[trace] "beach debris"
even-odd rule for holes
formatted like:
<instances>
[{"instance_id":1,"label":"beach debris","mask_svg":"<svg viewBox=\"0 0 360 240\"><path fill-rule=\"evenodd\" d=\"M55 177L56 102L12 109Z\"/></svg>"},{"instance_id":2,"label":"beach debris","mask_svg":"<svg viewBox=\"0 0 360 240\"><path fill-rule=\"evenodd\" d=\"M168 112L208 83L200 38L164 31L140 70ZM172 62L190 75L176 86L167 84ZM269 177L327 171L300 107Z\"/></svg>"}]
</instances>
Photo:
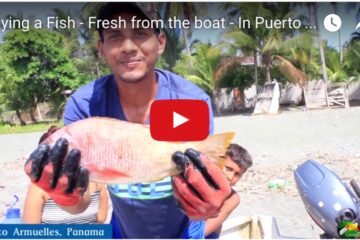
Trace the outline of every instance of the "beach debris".
<instances>
[{"instance_id":1,"label":"beach debris","mask_svg":"<svg viewBox=\"0 0 360 240\"><path fill-rule=\"evenodd\" d=\"M283 179L273 179L269 181L268 186L269 189L280 189L288 187L290 184L291 183L287 180Z\"/></svg>"}]
</instances>

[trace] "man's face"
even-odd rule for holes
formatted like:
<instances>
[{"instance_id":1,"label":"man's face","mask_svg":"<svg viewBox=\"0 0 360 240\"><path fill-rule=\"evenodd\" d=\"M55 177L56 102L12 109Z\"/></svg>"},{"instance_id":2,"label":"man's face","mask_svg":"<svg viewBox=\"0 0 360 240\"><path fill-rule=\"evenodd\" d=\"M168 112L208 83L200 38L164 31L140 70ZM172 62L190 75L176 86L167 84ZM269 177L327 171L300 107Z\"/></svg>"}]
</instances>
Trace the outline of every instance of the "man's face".
<instances>
[{"instance_id":1,"label":"man's face","mask_svg":"<svg viewBox=\"0 0 360 240\"><path fill-rule=\"evenodd\" d=\"M104 42L98 41L98 47L100 52L112 70L116 78L124 82L133 83L139 82L149 76L154 68L157 60L164 50L166 41L164 33L156 34L154 29L136 28L138 29L132 28L131 20L135 14L129 13L121 13L121 19L126 19L126 28L109 28L103 30ZM116 16L112 19L118 19L120 16ZM137 16L137 20L141 17Z\"/></svg>"},{"instance_id":2,"label":"man's face","mask_svg":"<svg viewBox=\"0 0 360 240\"><path fill-rule=\"evenodd\" d=\"M233 161L230 157L226 156L225 160L224 165L223 171L229 182L231 186L234 186L238 181L240 179L244 172L244 169L242 168Z\"/></svg>"}]
</instances>

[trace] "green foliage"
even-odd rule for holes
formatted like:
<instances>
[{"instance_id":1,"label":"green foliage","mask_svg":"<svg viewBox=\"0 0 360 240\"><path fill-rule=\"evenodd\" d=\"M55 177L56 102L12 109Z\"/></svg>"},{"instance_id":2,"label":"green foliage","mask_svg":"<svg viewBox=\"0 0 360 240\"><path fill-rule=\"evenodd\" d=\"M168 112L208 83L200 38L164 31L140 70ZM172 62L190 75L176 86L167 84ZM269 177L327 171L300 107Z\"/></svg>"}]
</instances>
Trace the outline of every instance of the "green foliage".
<instances>
[{"instance_id":1,"label":"green foliage","mask_svg":"<svg viewBox=\"0 0 360 240\"><path fill-rule=\"evenodd\" d=\"M278 68L273 68L269 71L271 71L271 75L273 79L274 79L281 85L287 85L285 84L289 82L289 80L284 76L285 75L280 72ZM264 69L263 71L260 71L265 75ZM264 83L259 85L262 85L266 83L264 82L262 82Z\"/></svg>"},{"instance_id":2,"label":"green foliage","mask_svg":"<svg viewBox=\"0 0 360 240\"><path fill-rule=\"evenodd\" d=\"M193 82L205 91L211 95L214 95L218 87L218 79L215 78L216 72L220 66L221 61L224 57L218 47L207 44L202 43L198 43L194 45L195 53L191 55L187 54L182 54L180 60L176 64L174 68L175 72L183 76L187 79Z\"/></svg>"},{"instance_id":3,"label":"green foliage","mask_svg":"<svg viewBox=\"0 0 360 240\"><path fill-rule=\"evenodd\" d=\"M63 37L58 33L49 30L41 29L30 29L27 33L20 30L11 30L3 37L4 43L1 47L1 53L3 61L0 68L2 78L0 80L0 92L6 104L9 109L19 110L31 108L35 107L37 103L47 100L57 93L60 94L64 90L68 88L74 89L79 86L76 69L63 49Z\"/></svg>"},{"instance_id":4,"label":"green foliage","mask_svg":"<svg viewBox=\"0 0 360 240\"><path fill-rule=\"evenodd\" d=\"M326 48L325 51L325 57L327 65L327 71L328 79L333 82L347 82L349 77L341 63L340 64L339 54L337 51L331 48Z\"/></svg>"},{"instance_id":5,"label":"green foliage","mask_svg":"<svg viewBox=\"0 0 360 240\"><path fill-rule=\"evenodd\" d=\"M219 87L237 87L244 89L253 84L255 76L254 66L242 66L236 60L229 64L224 59L233 60L241 56L254 56L255 52L260 58L258 69L258 83L262 84L270 77L282 83L290 80L297 81L306 74L309 80L322 78L319 49L313 33L288 28L272 29L261 26L248 28L228 27L222 36L225 41L215 46L203 43L191 44L192 29L170 28L164 28L167 39L166 49L156 66L164 69L173 70L198 85L211 95L214 95ZM0 101L2 109L25 110L35 107L38 101L50 101L60 117L65 102L65 98L62 93L66 89L75 89L84 84L111 72L104 61L100 58L97 48L98 35L96 29L89 29L87 22L90 16L96 16L100 6L105 3L86 3L80 13L75 15L84 23L80 28L73 29L69 28L64 29L42 30L31 29L28 33L17 29L7 32L0 44ZM259 15L269 19L303 18L295 15L295 4L270 2L262 3L253 3L233 2L220 4L225 7L222 16L236 23L239 17L251 20L252 24ZM327 67L327 73L330 81L346 81L352 77L360 79L360 32L355 32L351 41L344 46L344 62L340 63L339 53L333 49L326 47L327 43L323 41ZM194 16L206 16L207 3L188 3L157 3L164 20L175 15L178 19L194 21ZM53 11L59 19L65 19L72 13L57 9ZM22 19L21 13L17 18Z\"/></svg>"},{"instance_id":6,"label":"green foliage","mask_svg":"<svg viewBox=\"0 0 360 240\"><path fill-rule=\"evenodd\" d=\"M358 39L353 39L352 41L347 47L344 52L344 67L348 73L350 77L354 77L360 80L360 70L359 65L360 67L360 38L356 38Z\"/></svg>"},{"instance_id":7,"label":"green foliage","mask_svg":"<svg viewBox=\"0 0 360 240\"><path fill-rule=\"evenodd\" d=\"M102 2L91 2L84 5L79 16L81 20L84 24L80 29L80 35L84 42L81 46L81 59L75 62L79 72L82 82L89 82L111 72L107 65L105 61L100 57L99 52L97 48L97 44L99 37L96 29L87 27L88 25L89 17L96 16L100 8L104 3Z\"/></svg>"},{"instance_id":8,"label":"green foliage","mask_svg":"<svg viewBox=\"0 0 360 240\"><path fill-rule=\"evenodd\" d=\"M294 82L303 82L306 77L303 72L295 67L287 57L290 49L294 49L298 50L303 49L310 49L312 42L312 37L309 32L301 33L292 28L265 28L265 26L261 26L257 28L241 29L235 27L227 29L223 34L223 36L230 48L235 47L239 49L246 55L253 55L255 51L260 55L262 64L267 72L266 77L269 82L271 79L271 68L277 68L285 76L290 80ZM240 16L245 19L255 20L256 16L263 16L269 19L285 19L299 17L295 15L289 3L256 3L255 7L253 3L230 3L224 6L226 6L234 16Z\"/></svg>"},{"instance_id":9,"label":"green foliage","mask_svg":"<svg viewBox=\"0 0 360 240\"><path fill-rule=\"evenodd\" d=\"M254 82L254 66L243 66L238 63L237 63L228 68L226 72L220 79L220 87L227 88L234 88L239 87L239 88L244 90L250 87ZM265 75L264 71L260 71L260 75L262 75L263 76L259 79L265 79Z\"/></svg>"},{"instance_id":10,"label":"green foliage","mask_svg":"<svg viewBox=\"0 0 360 240\"><path fill-rule=\"evenodd\" d=\"M180 55L182 50L184 47L184 41L181 40L180 37L181 32L178 30L174 28L169 28L167 27L163 30L167 38L165 50L160 59L161 63L160 63L162 68L166 69L171 71L175 65L177 60L180 59Z\"/></svg>"},{"instance_id":11,"label":"green foliage","mask_svg":"<svg viewBox=\"0 0 360 240\"><path fill-rule=\"evenodd\" d=\"M76 57L76 56L80 49L79 34L79 33L78 29L74 28L55 28L52 30L59 32L63 37L64 49L66 53L69 57ZM69 11L67 12L61 9L55 9L53 10L59 20L67 20L68 16L74 19Z\"/></svg>"},{"instance_id":12,"label":"green foliage","mask_svg":"<svg viewBox=\"0 0 360 240\"><path fill-rule=\"evenodd\" d=\"M180 57L181 50L185 49L187 54L191 54L192 34L192 28L173 28L166 27L164 31L167 37L167 45L164 53L164 57L167 63L167 69L171 70L174 66L176 62ZM163 11L163 19L167 20L171 17L175 17L181 20L187 20L191 23L193 23L195 19L195 16L206 16L207 7L207 3L203 2L169 2L167 3L159 3L158 5L161 13Z\"/></svg>"},{"instance_id":13,"label":"green foliage","mask_svg":"<svg viewBox=\"0 0 360 240\"><path fill-rule=\"evenodd\" d=\"M302 71L307 75L309 80L315 80L322 79L321 71L321 67L319 62L318 59L320 58L319 53L319 49L312 46L310 47L312 48L303 48L301 49L291 48L284 54L294 65L296 67Z\"/></svg>"},{"instance_id":14,"label":"green foliage","mask_svg":"<svg viewBox=\"0 0 360 240\"><path fill-rule=\"evenodd\" d=\"M163 69L167 69L167 64L165 59L162 55L158 60L156 64L156 67L159 68Z\"/></svg>"}]
</instances>

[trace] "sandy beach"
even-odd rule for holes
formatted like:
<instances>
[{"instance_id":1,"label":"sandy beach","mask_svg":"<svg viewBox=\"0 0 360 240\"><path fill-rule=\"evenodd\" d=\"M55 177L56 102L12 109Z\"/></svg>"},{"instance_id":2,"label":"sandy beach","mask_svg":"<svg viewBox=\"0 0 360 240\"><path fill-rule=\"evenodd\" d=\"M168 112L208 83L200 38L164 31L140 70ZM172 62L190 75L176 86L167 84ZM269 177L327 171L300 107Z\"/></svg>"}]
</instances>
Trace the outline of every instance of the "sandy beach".
<instances>
[{"instance_id":1,"label":"sandy beach","mask_svg":"<svg viewBox=\"0 0 360 240\"><path fill-rule=\"evenodd\" d=\"M259 115L255 116L235 115L215 118L215 132L236 131L235 142L247 148L253 157L254 163L253 167L245 174L236 188L241 198L241 205L232 213L231 217L242 215L267 215L275 217L282 235L303 238L318 238L322 231L308 215L296 189L293 177L293 170L306 159L313 159L324 164L339 175L347 184L351 178L357 176L360 170L359 162L360 158L360 107L353 107L348 109L326 109L309 111L285 110L275 115ZM0 147L2 155L0 162L0 219L13 201L13 194L20 196L19 208L23 206L29 181L23 172L24 156L34 149L41 133L33 133L29 134L0 135ZM290 185L282 189L268 189L268 182L274 179L281 179L289 181Z\"/></svg>"}]
</instances>

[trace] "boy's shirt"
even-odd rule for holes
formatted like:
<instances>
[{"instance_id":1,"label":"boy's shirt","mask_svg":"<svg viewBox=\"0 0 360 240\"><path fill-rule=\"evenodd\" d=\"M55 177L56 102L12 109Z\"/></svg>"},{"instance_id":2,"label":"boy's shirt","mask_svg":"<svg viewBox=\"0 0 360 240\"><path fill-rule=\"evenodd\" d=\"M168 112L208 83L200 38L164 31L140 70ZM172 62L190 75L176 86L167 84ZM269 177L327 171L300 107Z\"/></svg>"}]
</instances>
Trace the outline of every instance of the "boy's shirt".
<instances>
[{"instance_id":1,"label":"boy's shirt","mask_svg":"<svg viewBox=\"0 0 360 240\"><path fill-rule=\"evenodd\" d=\"M108 186L113 206L113 212L111 222L114 230L114 237L119 238L204 238L204 227L205 223L202 221L192 221L185 215L181 211L177 205L172 191L171 176L160 181L152 183L124 184L112 184ZM69 99L66 106L64 114L64 121L65 125L81 119L96 116L110 117L126 121L126 118L122 109L116 84L113 74L94 81L78 89ZM209 133L212 134L214 130L213 116L210 99L202 90L192 83L179 76L167 71L156 69L156 74L158 82L158 90L156 99L197 99L206 101L209 107L210 117L210 126Z\"/></svg>"}]
</instances>

